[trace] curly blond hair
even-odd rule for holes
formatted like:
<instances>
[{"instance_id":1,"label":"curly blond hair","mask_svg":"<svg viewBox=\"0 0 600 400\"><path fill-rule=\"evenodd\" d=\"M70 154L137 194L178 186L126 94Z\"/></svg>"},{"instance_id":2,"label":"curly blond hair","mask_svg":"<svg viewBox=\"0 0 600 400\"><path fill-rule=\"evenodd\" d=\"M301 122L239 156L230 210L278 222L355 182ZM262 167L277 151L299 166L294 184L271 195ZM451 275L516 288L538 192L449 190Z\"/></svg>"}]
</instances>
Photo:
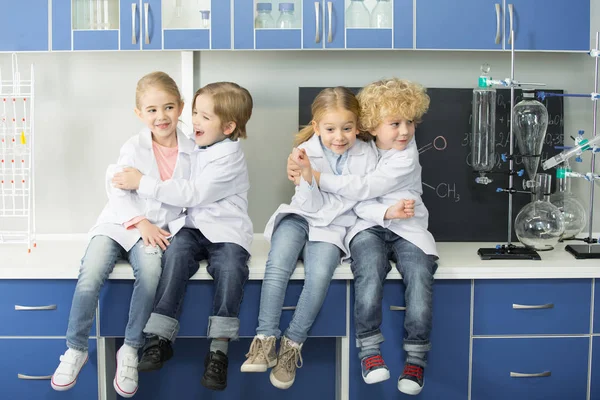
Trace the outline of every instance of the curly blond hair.
<instances>
[{"instance_id":1,"label":"curly blond hair","mask_svg":"<svg viewBox=\"0 0 600 400\"><path fill-rule=\"evenodd\" d=\"M398 116L416 123L420 123L424 114L428 111L430 99L426 93L426 89L422 85L406 80L395 78L376 81L366 86L361 90L357 96L361 107L360 120L360 130L372 133L387 116Z\"/></svg>"}]
</instances>

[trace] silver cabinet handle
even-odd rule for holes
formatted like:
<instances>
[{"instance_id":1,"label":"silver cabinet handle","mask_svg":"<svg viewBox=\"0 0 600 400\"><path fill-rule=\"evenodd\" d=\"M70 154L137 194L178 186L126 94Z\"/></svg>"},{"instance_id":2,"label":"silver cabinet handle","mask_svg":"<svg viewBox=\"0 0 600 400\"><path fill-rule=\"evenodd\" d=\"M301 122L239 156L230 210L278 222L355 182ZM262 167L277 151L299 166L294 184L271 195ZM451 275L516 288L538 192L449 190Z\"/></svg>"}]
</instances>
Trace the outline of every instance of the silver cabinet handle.
<instances>
[{"instance_id":1,"label":"silver cabinet handle","mask_svg":"<svg viewBox=\"0 0 600 400\"><path fill-rule=\"evenodd\" d=\"M137 8L137 4L136 3L132 3L131 7L132 17L131 21L132 37L132 43L133 45L137 44L135 26L135 16Z\"/></svg>"},{"instance_id":2,"label":"silver cabinet handle","mask_svg":"<svg viewBox=\"0 0 600 400\"><path fill-rule=\"evenodd\" d=\"M36 311L51 310L55 310L57 309L57 305L36 306L27 306L15 305L15 311Z\"/></svg>"},{"instance_id":3,"label":"silver cabinet handle","mask_svg":"<svg viewBox=\"0 0 600 400\"><path fill-rule=\"evenodd\" d=\"M27 380L50 380L52 379L52 375L44 376L31 376L23 374L17 374L18 379Z\"/></svg>"},{"instance_id":4,"label":"silver cabinet handle","mask_svg":"<svg viewBox=\"0 0 600 400\"><path fill-rule=\"evenodd\" d=\"M544 371L546 372L536 373L530 373L532 374L514 372L510 372L510 377L515 378L524 378L545 377L550 377L551 375L551 371Z\"/></svg>"},{"instance_id":5,"label":"silver cabinet handle","mask_svg":"<svg viewBox=\"0 0 600 400\"><path fill-rule=\"evenodd\" d=\"M405 311L406 309L406 307L404 306L390 306L390 311Z\"/></svg>"},{"instance_id":6,"label":"silver cabinet handle","mask_svg":"<svg viewBox=\"0 0 600 400\"><path fill-rule=\"evenodd\" d=\"M286 311L287 310L295 310L296 308L296 306L286 306L282 307L282 310Z\"/></svg>"},{"instance_id":7,"label":"silver cabinet handle","mask_svg":"<svg viewBox=\"0 0 600 400\"><path fill-rule=\"evenodd\" d=\"M330 43L332 42L332 12L333 14L332 8L333 6L331 1L330 0L327 4L328 10L328 36L327 40L329 44Z\"/></svg>"},{"instance_id":8,"label":"silver cabinet handle","mask_svg":"<svg viewBox=\"0 0 600 400\"><path fill-rule=\"evenodd\" d=\"M511 44L512 44L514 38L513 37L513 4L510 4L508 5L509 9L509 17L510 25L509 38L508 43Z\"/></svg>"},{"instance_id":9,"label":"silver cabinet handle","mask_svg":"<svg viewBox=\"0 0 600 400\"><path fill-rule=\"evenodd\" d=\"M501 38L501 31L500 27L501 23L501 7L499 3L495 4L496 15L497 29L496 33L495 42L496 44L500 44Z\"/></svg>"},{"instance_id":10,"label":"silver cabinet handle","mask_svg":"<svg viewBox=\"0 0 600 400\"><path fill-rule=\"evenodd\" d=\"M315 43L319 43L321 39L320 38L319 19L320 21L320 9L319 2L314 2L315 10L315 22L316 26L315 39Z\"/></svg>"},{"instance_id":11,"label":"silver cabinet handle","mask_svg":"<svg viewBox=\"0 0 600 400\"><path fill-rule=\"evenodd\" d=\"M145 21L145 44L150 44L149 31L149 25L148 27L149 19L149 3L144 3Z\"/></svg>"},{"instance_id":12,"label":"silver cabinet handle","mask_svg":"<svg viewBox=\"0 0 600 400\"><path fill-rule=\"evenodd\" d=\"M554 304L553 303L549 303L547 304L535 305L531 305L513 304L512 307L514 309L550 309L554 308Z\"/></svg>"}]
</instances>

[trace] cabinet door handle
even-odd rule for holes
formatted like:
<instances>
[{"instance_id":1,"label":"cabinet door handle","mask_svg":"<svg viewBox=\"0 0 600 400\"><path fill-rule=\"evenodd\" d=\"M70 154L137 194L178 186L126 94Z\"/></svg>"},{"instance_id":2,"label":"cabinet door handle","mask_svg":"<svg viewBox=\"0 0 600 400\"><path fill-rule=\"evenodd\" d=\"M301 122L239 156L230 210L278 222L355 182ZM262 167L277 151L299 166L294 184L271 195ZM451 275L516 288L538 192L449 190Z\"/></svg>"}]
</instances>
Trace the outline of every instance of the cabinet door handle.
<instances>
[{"instance_id":1,"label":"cabinet door handle","mask_svg":"<svg viewBox=\"0 0 600 400\"><path fill-rule=\"evenodd\" d=\"M522 309L520 310L527 309L550 309L554 308L554 304L553 303L549 303L547 304L535 305L531 305L513 304L512 307L514 309Z\"/></svg>"},{"instance_id":2,"label":"cabinet door handle","mask_svg":"<svg viewBox=\"0 0 600 400\"><path fill-rule=\"evenodd\" d=\"M332 33L332 18L333 10L332 12L333 5L331 1L330 0L327 4L328 10L328 37L327 39L328 43L331 43L333 34Z\"/></svg>"},{"instance_id":3,"label":"cabinet door handle","mask_svg":"<svg viewBox=\"0 0 600 400\"><path fill-rule=\"evenodd\" d=\"M282 309L284 311L295 310L296 308L296 306L283 306Z\"/></svg>"},{"instance_id":4,"label":"cabinet door handle","mask_svg":"<svg viewBox=\"0 0 600 400\"><path fill-rule=\"evenodd\" d=\"M56 310L57 306L56 305L36 306L27 306L15 305L15 311L35 311L52 310Z\"/></svg>"},{"instance_id":5,"label":"cabinet door handle","mask_svg":"<svg viewBox=\"0 0 600 400\"><path fill-rule=\"evenodd\" d=\"M132 17L131 21L132 37L132 43L133 45L137 44L137 41L135 27L135 17L137 9L137 5L136 3L132 3L131 7Z\"/></svg>"},{"instance_id":6,"label":"cabinet door handle","mask_svg":"<svg viewBox=\"0 0 600 400\"><path fill-rule=\"evenodd\" d=\"M315 10L315 22L316 26L315 39L315 43L319 43L321 39L320 38L319 19L320 21L320 7L319 2L314 2Z\"/></svg>"},{"instance_id":7,"label":"cabinet door handle","mask_svg":"<svg viewBox=\"0 0 600 400\"><path fill-rule=\"evenodd\" d=\"M17 375L18 379L27 380L50 380L52 379L52 375L44 376L31 376L23 374L18 373Z\"/></svg>"},{"instance_id":8,"label":"cabinet door handle","mask_svg":"<svg viewBox=\"0 0 600 400\"><path fill-rule=\"evenodd\" d=\"M149 31L149 25L148 27L149 21L149 3L144 3L145 21L145 44L150 44Z\"/></svg>"},{"instance_id":9,"label":"cabinet door handle","mask_svg":"<svg viewBox=\"0 0 600 400\"><path fill-rule=\"evenodd\" d=\"M405 311L406 309L406 307L404 306L390 306L390 311Z\"/></svg>"},{"instance_id":10,"label":"cabinet door handle","mask_svg":"<svg viewBox=\"0 0 600 400\"><path fill-rule=\"evenodd\" d=\"M495 42L496 44L500 44L501 38L501 31L500 27L501 23L501 7L499 3L495 4L496 15L497 29L496 33Z\"/></svg>"},{"instance_id":11,"label":"cabinet door handle","mask_svg":"<svg viewBox=\"0 0 600 400\"><path fill-rule=\"evenodd\" d=\"M510 4L508 5L509 9L509 15L510 27L508 43L511 44L512 44L514 39L513 34L513 16L514 12L513 8L513 4Z\"/></svg>"},{"instance_id":12,"label":"cabinet door handle","mask_svg":"<svg viewBox=\"0 0 600 400\"><path fill-rule=\"evenodd\" d=\"M536 373L530 373L532 374L514 372L510 372L510 377L515 378L525 378L546 377L550 377L551 375L551 371L544 371L546 372Z\"/></svg>"}]
</instances>

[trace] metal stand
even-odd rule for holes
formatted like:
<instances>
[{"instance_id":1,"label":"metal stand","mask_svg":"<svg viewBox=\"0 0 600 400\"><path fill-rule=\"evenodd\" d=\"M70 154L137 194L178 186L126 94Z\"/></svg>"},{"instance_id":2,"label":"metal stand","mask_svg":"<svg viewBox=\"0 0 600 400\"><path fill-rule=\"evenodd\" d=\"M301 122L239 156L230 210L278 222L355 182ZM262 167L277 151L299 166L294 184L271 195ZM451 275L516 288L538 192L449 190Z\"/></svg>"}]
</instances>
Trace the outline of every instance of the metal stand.
<instances>
[{"instance_id":1,"label":"metal stand","mask_svg":"<svg viewBox=\"0 0 600 400\"><path fill-rule=\"evenodd\" d=\"M513 113L515 97L515 85L514 76L515 68L514 35L514 31L510 31L511 57L511 64L510 85L511 101L510 99L511 108L509 138L509 177L508 188L501 191L508 192L508 236L506 245L499 245L494 248L482 248L478 249L477 253L482 260L506 259L535 260L541 260L541 258L535 250L519 246L512 245L513 194L517 192L514 186L514 156Z\"/></svg>"}]
</instances>

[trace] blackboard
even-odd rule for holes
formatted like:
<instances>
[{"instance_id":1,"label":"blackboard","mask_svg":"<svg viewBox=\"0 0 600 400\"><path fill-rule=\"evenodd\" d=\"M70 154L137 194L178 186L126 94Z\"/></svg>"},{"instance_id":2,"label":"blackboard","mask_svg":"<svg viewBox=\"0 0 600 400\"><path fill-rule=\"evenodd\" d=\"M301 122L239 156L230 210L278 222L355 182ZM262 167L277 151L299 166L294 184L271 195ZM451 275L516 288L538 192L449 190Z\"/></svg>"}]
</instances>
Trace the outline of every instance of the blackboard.
<instances>
[{"instance_id":1,"label":"blackboard","mask_svg":"<svg viewBox=\"0 0 600 400\"><path fill-rule=\"evenodd\" d=\"M437 241L492 241L504 244L507 240L508 218L508 194L495 192L497 187L508 188L508 173L488 174L494 181L487 186L474 183L476 175L470 166L471 138L472 88L427 88L431 100L430 107L421 124L417 127L415 135L420 152L420 162L422 166L423 200L430 213L429 229ZM494 171L508 172L508 163L501 162L501 153L509 153L510 89L499 89L497 94L496 149L497 164ZM542 155L542 161L560 152L553 147L563 145L564 135L563 97L550 97L542 101L549 113L549 123ZM313 100L322 88L305 87L299 89L299 126L304 126L311 121L310 107ZM513 221L520 209L532 200L529 194L514 194L513 199ZM515 156L515 169L523 169L522 158L519 154L516 138L514 142ZM514 188L522 191L522 181L528 178L526 172L523 177L514 176ZM522 99L521 90L515 90L516 103ZM563 93L563 91L542 89L547 92ZM351 88L356 94L360 88ZM513 228L512 241L516 238Z\"/></svg>"}]
</instances>

